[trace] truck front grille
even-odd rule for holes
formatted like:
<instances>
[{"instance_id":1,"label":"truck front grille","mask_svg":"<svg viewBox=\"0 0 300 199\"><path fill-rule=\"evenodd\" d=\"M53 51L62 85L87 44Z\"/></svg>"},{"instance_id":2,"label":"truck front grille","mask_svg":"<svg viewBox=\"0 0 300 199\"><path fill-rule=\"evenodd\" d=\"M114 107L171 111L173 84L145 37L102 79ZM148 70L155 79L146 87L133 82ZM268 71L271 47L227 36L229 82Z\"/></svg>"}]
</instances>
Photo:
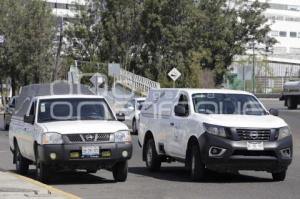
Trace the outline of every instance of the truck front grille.
<instances>
[{"instance_id":1,"label":"truck front grille","mask_svg":"<svg viewBox=\"0 0 300 199\"><path fill-rule=\"evenodd\" d=\"M253 140L268 141L270 140L271 130L263 130L245 129L237 129L237 134L240 140Z\"/></svg>"},{"instance_id":2,"label":"truck front grille","mask_svg":"<svg viewBox=\"0 0 300 199\"><path fill-rule=\"evenodd\" d=\"M76 134L66 135L68 142L73 143L80 143L97 142L110 142L111 137L110 135L112 134L108 133L101 133L97 134Z\"/></svg>"}]
</instances>

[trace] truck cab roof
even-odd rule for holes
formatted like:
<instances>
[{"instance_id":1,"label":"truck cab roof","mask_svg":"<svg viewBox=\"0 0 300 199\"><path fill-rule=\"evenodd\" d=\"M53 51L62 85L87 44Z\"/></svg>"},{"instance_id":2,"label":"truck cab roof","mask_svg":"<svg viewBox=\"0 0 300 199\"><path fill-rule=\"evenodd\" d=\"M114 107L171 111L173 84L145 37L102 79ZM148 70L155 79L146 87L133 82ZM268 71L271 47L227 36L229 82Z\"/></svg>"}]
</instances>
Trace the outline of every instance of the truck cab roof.
<instances>
[{"instance_id":1,"label":"truck cab roof","mask_svg":"<svg viewBox=\"0 0 300 199\"><path fill-rule=\"evenodd\" d=\"M226 89L202 89L184 88L164 88L162 89L153 89L150 91L164 91L164 90L168 91L185 92L189 94L202 93L216 93L233 94L238 94L253 95L252 93L245 91L236 90Z\"/></svg>"}]
</instances>

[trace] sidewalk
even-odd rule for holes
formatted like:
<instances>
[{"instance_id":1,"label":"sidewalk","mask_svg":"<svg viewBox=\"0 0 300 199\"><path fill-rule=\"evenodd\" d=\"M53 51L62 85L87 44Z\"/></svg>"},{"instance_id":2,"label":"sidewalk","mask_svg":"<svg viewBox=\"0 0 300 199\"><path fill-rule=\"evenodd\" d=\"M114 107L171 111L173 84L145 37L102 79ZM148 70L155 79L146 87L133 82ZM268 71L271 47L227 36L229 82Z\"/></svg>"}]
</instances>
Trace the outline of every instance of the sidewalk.
<instances>
[{"instance_id":1,"label":"sidewalk","mask_svg":"<svg viewBox=\"0 0 300 199\"><path fill-rule=\"evenodd\" d=\"M0 199L33 199L31 198L38 199L78 199L79 197L64 192L47 185L38 182L32 179L15 174L7 172L4 172L0 171Z\"/></svg>"}]
</instances>

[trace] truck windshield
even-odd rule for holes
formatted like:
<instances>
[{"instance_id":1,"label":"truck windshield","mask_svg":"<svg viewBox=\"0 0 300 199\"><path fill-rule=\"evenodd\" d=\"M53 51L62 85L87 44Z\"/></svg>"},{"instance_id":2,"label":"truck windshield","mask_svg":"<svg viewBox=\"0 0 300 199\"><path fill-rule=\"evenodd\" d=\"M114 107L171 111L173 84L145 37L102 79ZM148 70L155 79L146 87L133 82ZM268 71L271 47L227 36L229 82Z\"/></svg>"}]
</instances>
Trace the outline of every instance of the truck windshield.
<instances>
[{"instance_id":1,"label":"truck windshield","mask_svg":"<svg viewBox=\"0 0 300 199\"><path fill-rule=\"evenodd\" d=\"M196 113L213 114L224 114L247 115L266 115L267 113L265 110L255 97L250 95L242 94L233 94L213 93L199 93L192 96L194 107Z\"/></svg>"},{"instance_id":2,"label":"truck windshield","mask_svg":"<svg viewBox=\"0 0 300 199\"><path fill-rule=\"evenodd\" d=\"M73 98L71 99L52 99L40 100L38 110L38 123L48 122L59 121L80 120L114 120L114 117L110 109L105 101L101 99L89 99Z\"/></svg>"}]
</instances>

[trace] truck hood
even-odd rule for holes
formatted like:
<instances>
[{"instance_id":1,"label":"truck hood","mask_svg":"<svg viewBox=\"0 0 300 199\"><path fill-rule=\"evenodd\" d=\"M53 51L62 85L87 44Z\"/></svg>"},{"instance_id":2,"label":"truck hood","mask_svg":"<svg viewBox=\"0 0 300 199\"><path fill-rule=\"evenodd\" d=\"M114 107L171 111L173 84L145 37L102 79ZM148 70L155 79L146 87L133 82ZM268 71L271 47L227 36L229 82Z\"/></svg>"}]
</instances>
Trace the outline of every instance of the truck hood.
<instances>
[{"instance_id":1,"label":"truck hood","mask_svg":"<svg viewBox=\"0 0 300 199\"><path fill-rule=\"evenodd\" d=\"M207 119L203 120L210 124L228 127L239 128L279 128L285 126L287 126L286 122L282 119L278 117L270 115L264 115L260 116L252 115L222 115L212 114L203 116Z\"/></svg>"},{"instance_id":2,"label":"truck hood","mask_svg":"<svg viewBox=\"0 0 300 199\"><path fill-rule=\"evenodd\" d=\"M60 121L58 122L40 123L41 128L43 128L44 132L56 132L62 134L73 134L82 133L80 134L89 133L113 133L117 131L124 130L128 130L128 127L124 124L118 121Z\"/></svg>"}]
</instances>

